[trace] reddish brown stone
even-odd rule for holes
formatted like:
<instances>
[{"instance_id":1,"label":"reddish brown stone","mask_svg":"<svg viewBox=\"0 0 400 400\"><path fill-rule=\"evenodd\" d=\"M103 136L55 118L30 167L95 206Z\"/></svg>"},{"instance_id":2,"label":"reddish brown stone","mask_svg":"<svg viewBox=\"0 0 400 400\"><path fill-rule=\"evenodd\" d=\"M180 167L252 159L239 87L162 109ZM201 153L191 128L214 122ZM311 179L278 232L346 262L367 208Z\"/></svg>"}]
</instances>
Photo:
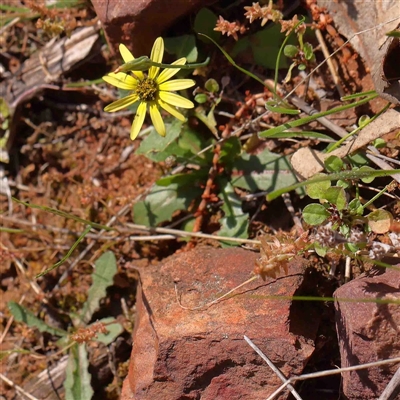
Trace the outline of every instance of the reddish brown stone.
<instances>
[{"instance_id":1,"label":"reddish brown stone","mask_svg":"<svg viewBox=\"0 0 400 400\"><path fill-rule=\"evenodd\" d=\"M174 287L174 280L183 305L187 307L195 307L211 301L248 279L259 254L239 249L223 249L197 248L192 251L174 256L167 260L163 266L147 268L140 271L141 283L137 298L137 316L129 374L125 382L122 399L169 399L231 400L249 398L256 400L268 397L281 383L277 377L243 339L245 334L287 375L300 374L314 349L313 342L318 324L318 316L307 308L296 307L296 311L290 314L292 302L288 299L295 294L304 278L304 261L301 259L291 262L287 276L265 281L259 279L243 287L233 296L203 310L192 311L181 308L178 304ZM288 397L286 392L281 398Z\"/></svg>"},{"instance_id":2,"label":"reddish brown stone","mask_svg":"<svg viewBox=\"0 0 400 400\"><path fill-rule=\"evenodd\" d=\"M398 357L400 350L400 337L399 333L400 321L400 308L398 303L400 299L400 270L388 269L384 274L356 279L342 286L335 292L336 322L342 363L342 367L354 366L375 361ZM365 400L378 398L399 366L392 365L390 366L371 368L364 370L343 373L343 390L348 399L355 400ZM398 304L377 304L373 300L379 298L388 301L392 300Z\"/></svg>"},{"instance_id":3,"label":"reddish brown stone","mask_svg":"<svg viewBox=\"0 0 400 400\"><path fill-rule=\"evenodd\" d=\"M124 43L132 51L135 56L148 55L155 39L160 35L177 20L185 15L209 4L216 0L176 0L172 1L168 0L137 0L133 1L121 0L92 0L94 8L103 26L111 48L117 50L119 43Z\"/></svg>"}]
</instances>

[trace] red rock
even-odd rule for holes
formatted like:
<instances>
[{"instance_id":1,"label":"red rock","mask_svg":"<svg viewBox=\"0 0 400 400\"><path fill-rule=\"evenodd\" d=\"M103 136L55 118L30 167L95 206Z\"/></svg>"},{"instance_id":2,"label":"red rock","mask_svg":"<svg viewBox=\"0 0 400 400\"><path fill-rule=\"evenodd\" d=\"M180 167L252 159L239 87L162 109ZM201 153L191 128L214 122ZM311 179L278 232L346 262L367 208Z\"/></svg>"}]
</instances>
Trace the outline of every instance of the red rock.
<instances>
[{"instance_id":1,"label":"red rock","mask_svg":"<svg viewBox=\"0 0 400 400\"><path fill-rule=\"evenodd\" d=\"M249 398L256 400L266 398L282 383L265 363L244 341L243 335L247 335L286 375L300 374L314 350L313 342L319 322L318 314L310 315L310 308L295 307L295 312L291 315L291 302L288 298L296 293L304 278L304 259L295 260L289 265L288 276L263 281L259 279L243 287L233 296L203 310L192 311L181 308L178 304L174 287L175 280L183 306L195 307L211 301L248 279L259 254L239 249L225 249L197 248L190 252L178 254L170 258L160 267L151 267L140 270L141 282L137 297L137 315L129 373L124 384L122 400L169 399L231 400ZM286 392L279 399L288 397Z\"/></svg>"},{"instance_id":2,"label":"red rock","mask_svg":"<svg viewBox=\"0 0 400 400\"><path fill-rule=\"evenodd\" d=\"M335 293L336 322L342 363L342 367L354 366L399 356L400 344L399 328L400 324L400 309L398 303L400 299L400 270L388 269L384 274L370 277L362 277L354 280L337 289ZM371 368L367 370L348 372L342 374L343 382L343 391L349 400L365 400L378 398L399 366L390 364L390 366ZM381 298L388 300L393 299L397 304L380 304L366 301ZM359 302L340 300L341 299L350 299L354 300L361 299Z\"/></svg>"},{"instance_id":3,"label":"red rock","mask_svg":"<svg viewBox=\"0 0 400 400\"><path fill-rule=\"evenodd\" d=\"M104 28L110 47L116 50L119 44L124 43L132 51L135 56L149 55L154 40L176 21L189 13L215 2L215 0L140 0L133 1L119 0L91 0L94 8Z\"/></svg>"}]
</instances>

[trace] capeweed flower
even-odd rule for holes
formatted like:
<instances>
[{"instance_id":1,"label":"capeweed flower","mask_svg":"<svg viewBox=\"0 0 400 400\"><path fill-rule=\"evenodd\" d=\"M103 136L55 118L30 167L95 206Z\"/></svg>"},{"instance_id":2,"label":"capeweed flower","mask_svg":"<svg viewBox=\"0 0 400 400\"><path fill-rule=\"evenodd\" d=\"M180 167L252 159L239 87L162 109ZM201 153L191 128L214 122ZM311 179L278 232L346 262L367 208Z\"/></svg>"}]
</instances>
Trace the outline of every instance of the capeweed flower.
<instances>
[{"instance_id":1,"label":"capeweed flower","mask_svg":"<svg viewBox=\"0 0 400 400\"><path fill-rule=\"evenodd\" d=\"M130 135L131 140L135 139L140 131L143 124L147 109L149 108L150 116L155 129L163 138L166 134L165 126L160 111L160 107L181 121L185 121L185 117L174 107L189 109L195 106L190 100L171 92L189 88L195 85L195 81L191 79L178 79L170 80L181 68L166 68L160 73L160 67L151 66L148 71L147 75L140 71L131 71L131 75L124 72L110 73L102 78L104 81L118 88L131 91L129 95L113 102L103 109L107 112L115 112L128 107L136 102L140 102L134 119L132 125ZM151 61L158 63L162 63L164 48L164 41L160 36L154 43L150 57ZM120 44L119 49L121 55L125 63L132 61L135 59L125 45ZM176 65L184 65L186 62L186 58L182 57L171 64Z\"/></svg>"}]
</instances>

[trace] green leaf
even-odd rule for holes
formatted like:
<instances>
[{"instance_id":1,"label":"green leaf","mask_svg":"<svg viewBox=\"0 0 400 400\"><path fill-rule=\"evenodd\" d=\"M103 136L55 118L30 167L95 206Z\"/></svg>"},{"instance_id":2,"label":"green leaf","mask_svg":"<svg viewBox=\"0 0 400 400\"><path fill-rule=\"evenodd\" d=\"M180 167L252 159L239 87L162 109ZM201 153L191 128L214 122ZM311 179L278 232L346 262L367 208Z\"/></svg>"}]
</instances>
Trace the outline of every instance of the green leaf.
<instances>
[{"instance_id":1,"label":"green leaf","mask_svg":"<svg viewBox=\"0 0 400 400\"><path fill-rule=\"evenodd\" d=\"M84 323L88 323L94 312L99 308L100 300L106 296L106 289L113 284L113 278L117 271L116 259L114 253L110 251L106 251L95 263L95 268L92 274L92 284L88 292L88 297L80 314L80 318Z\"/></svg>"},{"instance_id":2,"label":"green leaf","mask_svg":"<svg viewBox=\"0 0 400 400\"><path fill-rule=\"evenodd\" d=\"M378 149L386 147L386 142L385 140L381 138L376 138L378 139L374 140L373 145L375 147Z\"/></svg>"},{"instance_id":3,"label":"green leaf","mask_svg":"<svg viewBox=\"0 0 400 400\"><path fill-rule=\"evenodd\" d=\"M267 194L267 201L271 201L275 199L283 194L316 182L321 182L325 180L333 181L349 179L353 180L357 179L361 179L367 177L377 177L386 176L394 174L400 173L400 169L395 169L391 170L375 170L370 172L368 171L353 170L351 171L343 171L336 173L330 174L322 177L312 178L308 180L294 184L290 186L280 189L278 189L271 193Z\"/></svg>"},{"instance_id":4,"label":"green leaf","mask_svg":"<svg viewBox=\"0 0 400 400\"><path fill-rule=\"evenodd\" d=\"M185 173L172 175L161 178L156 181L156 185L166 187L172 184L176 184L180 186L184 186L190 184L195 186L197 182L204 182L207 178L207 171L203 169L197 171L192 171Z\"/></svg>"},{"instance_id":5,"label":"green leaf","mask_svg":"<svg viewBox=\"0 0 400 400\"><path fill-rule=\"evenodd\" d=\"M217 93L219 90L219 86L218 82L214 79L210 78L212 79L208 79L205 84L205 89L210 92L213 93Z\"/></svg>"},{"instance_id":6,"label":"green leaf","mask_svg":"<svg viewBox=\"0 0 400 400\"><path fill-rule=\"evenodd\" d=\"M318 242L316 241L314 244L314 249L318 256L319 255L321 257L325 257L325 256L327 252L328 248L323 246Z\"/></svg>"},{"instance_id":7,"label":"green leaf","mask_svg":"<svg viewBox=\"0 0 400 400\"><path fill-rule=\"evenodd\" d=\"M216 31L214 30L216 23L218 19L217 15L213 13L210 9L206 8L202 8L196 15L193 28L196 33L202 33L212 38L213 40L218 41L221 36L221 32ZM201 36L199 40L205 41Z\"/></svg>"},{"instance_id":8,"label":"green leaf","mask_svg":"<svg viewBox=\"0 0 400 400\"><path fill-rule=\"evenodd\" d=\"M11 301L7 303L7 304L10 311L16 321L25 323L28 326L32 328L37 328L41 332L46 332L52 335L59 336L66 336L67 332L61 329L54 328L48 325L43 321L35 316L32 312L23 306L15 302Z\"/></svg>"},{"instance_id":9,"label":"green leaf","mask_svg":"<svg viewBox=\"0 0 400 400\"><path fill-rule=\"evenodd\" d=\"M156 162L165 161L166 158L171 155L175 155L171 148L171 144L177 141L177 139L181 133L183 123L175 118L171 124L166 124L167 134L165 137L161 137L154 129L141 142L139 147L136 151L136 154L142 154L151 160Z\"/></svg>"},{"instance_id":10,"label":"green leaf","mask_svg":"<svg viewBox=\"0 0 400 400\"><path fill-rule=\"evenodd\" d=\"M220 162L225 165L231 167L234 165L237 159L241 152L241 144L238 138L234 136L229 138L221 144Z\"/></svg>"},{"instance_id":11,"label":"green leaf","mask_svg":"<svg viewBox=\"0 0 400 400\"><path fill-rule=\"evenodd\" d=\"M265 28L250 36L240 39L235 45L232 50L232 57L236 57L242 49L251 48L254 62L254 64L270 69L275 70L277 58L282 43L286 36L280 32L280 25L274 24L269 27ZM279 61L279 68L287 68L289 64L286 58L281 57ZM294 38L289 38L289 42L293 42ZM243 43L239 42L243 41Z\"/></svg>"},{"instance_id":12,"label":"green leaf","mask_svg":"<svg viewBox=\"0 0 400 400\"><path fill-rule=\"evenodd\" d=\"M346 194L343 188L338 186L334 186L327 189L325 194L323 198L325 199L332 204L336 206L338 210L343 210L347 205Z\"/></svg>"},{"instance_id":13,"label":"green leaf","mask_svg":"<svg viewBox=\"0 0 400 400\"><path fill-rule=\"evenodd\" d=\"M339 158L339 157L331 155L333 156L329 156L324 162L325 167L328 172L338 172L342 170L344 165L343 161Z\"/></svg>"},{"instance_id":14,"label":"green leaf","mask_svg":"<svg viewBox=\"0 0 400 400\"><path fill-rule=\"evenodd\" d=\"M298 50L297 46L291 45L290 44L285 46L283 51L285 56L290 58L294 58L299 52L299 48Z\"/></svg>"},{"instance_id":15,"label":"green leaf","mask_svg":"<svg viewBox=\"0 0 400 400\"><path fill-rule=\"evenodd\" d=\"M381 234L387 233L390 229L391 225L393 221L393 217L391 213L385 210L381 209L377 209L367 215L368 224L370 228L374 233Z\"/></svg>"},{"instance_id":16,"label":"green leaf","mask_svg":"<svg viewBox=\"0 0 400 400\"><path fill-rule=\"evenodd\" d=\"M319 181L321 182L316 182L305 186L306 193L310 198L315 199L323 199L326 191L330 188L332 182L328 181ZM315 178L319 177L323 177L327 175L323 173L315 174Z\"/></svg>"},{"instance_id":17,"label":"green leaf","mask_svg":"<svg viewBox=\"0 0 400 400\"><path fill-rule=\"evenodd\" d=\"M270 100L266 102L265 106L267 110L278 113L292 115L297 115L301 112L299 110L295 109L289 109L285 107L282 107L282 105L276 101L274 100Z\"/></svg>"},{"instance_id":18,"label":"green leaf","mask_svg":"<svg viewBox=\"0 0 400 400\"><path fill-rule=\"evenodd\" d=\"M197 61L198 55L196 44L195 36L186 34L185 35L169 38L164 39L165 46L165 50L169 53L174 55L178 58L186 57L188 63L193 63Z\"/></svg>"},{"instance_id":19,"label":"green leaf","mask_svg":"<svg viewBox=\"0 0 400 400\"><path fill-rule=\"evenodd\" d=\"M108 345L112 343L124 330L123 326L114 319L116 318L111 317L107 317L97 321L106 325L106 328L108 332L104 334L103 333L99 333L97 334L97 338L94 339L95 341L100 342L106 345Z\"/></svg>"},{"instance_id":20,"label":"green leaf","mask_svg":"<svg viewBox=\"0 0 400 400\"><path fill-rule=\"evenodd\" d=\"M355 198L356 199L351 200L348 206L349 210L353 212L357 215L363 216L364 208L359 199Z\"/></svg>"},{"instance_id":21,"label":"green leaf","mask_svg":"<svg viewBox=\"0 0 400 400\"><path fill-rule=\"evenodd\" d=\"M311 116L304 117L293 121L287 122L277 127L272 128L265 131L260 132L259 135L261 137L268 137L277 133L284 132L291 128L298 127L311 122L318 119L318 118L333 114L337 112L343 111L369 102L378 95L373 95L357 102L352 103L333 108L329 110L323 112L317 113Z\"/></svg>"},{"instance_id":22,"label":"green leaf","mask_svg":"<svg viewBox=\"0 0 400 400\"><path fill-rule=\"evenodd\" d=\"M89 362L88 361L88 355L84 344L76 344L70 349L66 372L66 378L64 382L65 394L65 400L91 400L94 392L91 386L91 376L88 371Z\"/></svg>"},{"instance_id":23,"label":"green leaf","mask_svg":"<svg viewBox=\"0 0 400 400\"><path fill-rule=\"evenodd\" d=\"M313 226L322 224L329 216L330 215L329 213L323 205L319 204L308 204L303 210L303 218L306 223Z\"/></svg>"},{"instance_id":24,"label":"green leaf","mask_svg":"<svg viewBox=\"0 0 400 400\"><path fill-rule=\"evenodd\" d=\"M247 153L243 153L236 161L233 169L231 182L233 186L242 188L253 192L259 190L264 190L273 191L291 184L297 182L297 178L293 172L288 158L275 154L265 149L262 153L251 155Z\"/></svg>"},{"instance_id":25,"label":"green leaf","mask_svg":"<svg viewBox=\"0 0 400 400\"><path fill-rule=\"evenodd\" d=\"M178 210L187 210L193 200L201 196L202 190L198 187L194 187L193 185L181 186L176 183L174 183L166 187L154 185L144 201L141 201L135 204L133 208L134 218L135 223L153 227L161 222L170 220L174 212Z\"/></svg>"},{"instance_id":26,"label":"green leaf","mask_svg":"<svg viewBox=\"0 0 400 400\"><path fill-rule=\"evenodd\" d=\"M365 183L370 183L376 178L373 176L362 177L361 180ZM363 171L375 171L374 169L368 166L363 166L358 170Z\"/></svg>"},{"instance_id":27,"label":"green leaf","mask_svg":"<svg viewBox=\"0 0 400 400\"><path fill-rule=\"evenodd\" d=\"M194 99L198 104L203 104L207 102L208 98L208 96L207 95L203 93L198 93L200 94L196 94L196 97L195 95Z\"/></svg>"},{"instance_id":28,"label":"green leaf","mask_svg":"<svg viewBox=\"0 0 400 400\"><path fill-rule=\"evenodd\" d=\"M242 202L236 193L233 186L225 179L218 180L220 189L220 194L224 202L223 206L221 207L225 214L225 216L220 219L221 228L218 232L219 236L235 237L240 238L248 238L248 233L249 219L248 215L243 212L242 207ZM228 244L232 246L232 243Z\"/></svg>"},{"instance_id":29,"label":"green leaf","mask_svg":"<svg viewBox=\"0 0 400 400\"><path fill-rule=\"evenodd\" d=\"M269 138L304 138L302 139L310 138L323 139L332 140L332 138L328 135L323 134L318 132L310 131L290 131L286 132L282 132L269 136Z\"/></svg>"},{"instance_id":30,"label":"green leaf","mask_svg":"<svg viewBox=\"0 0 400 400\"><path fill-rule=\"evenodd\" d=\"M308 61L312 61L315 56L314 55L314 50L311 44L309 43L304 43L303 51L304 53L305 59Z\"/></svg>"}]
</instances>

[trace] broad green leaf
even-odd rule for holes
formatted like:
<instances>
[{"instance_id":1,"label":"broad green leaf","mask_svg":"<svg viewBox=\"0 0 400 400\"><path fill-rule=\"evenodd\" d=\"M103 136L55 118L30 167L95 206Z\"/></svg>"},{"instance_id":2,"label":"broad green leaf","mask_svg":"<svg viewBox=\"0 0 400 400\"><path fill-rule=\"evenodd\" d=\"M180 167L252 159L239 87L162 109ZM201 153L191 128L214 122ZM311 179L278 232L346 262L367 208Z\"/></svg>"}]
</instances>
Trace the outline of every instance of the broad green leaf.
<instances>
[{"instance_id":1,"label":"broad green leaf","mask_svg":"<svg viewBox=\"0 0 400 400\"><path fill-rule=\"evenodd\" d=\"M366 216L370 228L374 233L381 234L388 232L393 221L393 217L391 213L385 210L381 209L377 209Z\"/></svg>"},{"instance_id":2,"label":"broad green leaf","mask_svg":"<svg viewBox=\"0 0 400 400\"><path fill-rule=\"evenodd\" d=\"M310 198L315 199L323 199L326 192L330 187L331 186L331 182L327 180L328 181L321 181L310 184L305 186L306 193ZM323 173L315 174L315 178L319 177L323 177L327 175Z\"/></svg>"},{"instance_id":3,"label":"broad green leaf","mask_svg":"<svg viewBox=\"0 0 400 400\"><path fill-rule=\"evenodd\" d=\"M328 172L338 172L342 170L344 165L343 161L340 158L336 156L332 155L333 156L329 156L324 162L325 167Z\"/></svg>"},{"instance_id":4,"label":"broad green leaf","mask_svg":"<svg viewBox=\"0 0 400 400\"><path fill-rule=\"evenodd\" d=\"M327 189L325 194L323 198L325 199L332 204L336 206L338 210L343 210L347 205L346 194L343 188L338 186L334 186Z\"/></svg>"},{"instance_id":5,"label":"broad green leaf","mask_svg":"<svg viewBox=\"0 0 400 400\"><path fill-rule=\"evenodd\" d=\"M234 136L230 138L223 142L221 146L220 161L223 165L231 167L235 164L238 156L240 155L241 151L241 144L238 138Z\"/></svg>"},{"instance_id":6,"label":"broad green leaf","mask_svg":"<svg viewBox=\"0 0 400 400\"><path fill-rule=\"evenodd\" d=\"M280 32L280 25L274 24L269 27L263 29L252 35L244 37L238 40L232 50L232 57L237 57L243 50L247 50L250 46L252 52L254 64L274 70L276 66L277 59L281 44L285 38L285 35ZM279 61L279 68L287 68L289 64L286 58L281 57ZM289 37L289 42L293 43L293 39Z\"/></svg>"},{"instance_id":7,"label":"broad green leaf","mask_svg":"<svg viewBox=\"0 0 400 400\"><path fill-rule=\"evenodd\" d=\"M175 155L172 151L168 151L168 147L175 142L181 133L183 123L176 119L170 124L166 124L167 134L165 137L161 137L154 129L141 142L139 147L136 151L137 154L142 154L151 160L158 162L163 161L170 155Z\"/></svg>"},{"instance_id":8,"label":"broad green leaf","mask_svg":"<svg viewBox=\"0 0 400 400\"><path fill-rule=\"evenodd\" d=\"M329 216L330 215L329 213L323 205L319 204L308 204L303 210L303 218L306 223L313 226L322 224Z\"/></svg>"},{"instance_id":9,"label":"broad green leaf","mask_svg":"<svg viewBox=\"0 0 400 400\"><path fill-rule=\"evenodd\" d=\"M220 220L221 228L218 232L219 236L224 236L242 238L248 238L248 233L249 219L248 214L245 214L242 209L242 202L236 193L233 186L225 179L219 179L220 195L224 201L224 203L221 207L225 214L225 216Z\"/></svg>"},{"instance_id":10,"label":"broad green leaf","mask_svg":"<svg viewBox=\"0 0 400 400\"><path fill-rule=\"evenodd\" d=\"M210 9L206 8L202 8L197 14L195 18L193 28L196 33L201 33L206 35L212 38L213 40L218 41L221 36L221 32L219 32L214 30L216 23L218 19L217 15L213 13ZM205 41L201 36L200 35L200 40Z\"/></svg>"},{"instance_id":11,"label":"broad green leaf","mask_svg":"<svg viewBox=\"0 0 400 400\"><path fill-rule=\"evenodd\" d=\"M91 376L88 370L89 363L88 360L88 355L84 344L76 344L70 349L66 372L66 378L64 382L65 396L65 400L91 400L94 392L91 386Z\"/></svg>"},{"instance_id":12,"label":"broad green leaf","mask_svg":"<svg viewBox=\"0 0 400 400\"><path fill-rule=\"evenodd\" d=\"M114 275L116 274L117 268L115 256L113 252L107 250L95 263L95 268L92 274L92 284L88 292L88 298L84 305L80 316L82 321L85 323L89 322L94 312L99 308L100 300L106 296L106 289L113 284Z\"/></svg>"},{"instance_id":13,"label":"broad green leaf","mask_svg":"<svg viewBox=\"0 0 400 400\"><path fill-rule=\"evenodd\" d=\"M198 53L196 45L196 41L194 35L189 35L185 34L185 35L169 38L164 38L165 47L165 51L176 56L176 58L180 58L184 57L187 59L187 63L194 63L198 57Z\"/></svg>"},{"instance_id":14,"label":"broad green leaf","mask_svg":"<svg viewBox=\"0 0 400 400\"><path fill-rule=\"evenodd\" d=\"M7 303L7 304L10 311L16 321L25 323L28 326L32 328L37 328L41 332L46 332L52 335L59 336L66 336L67 332L61 329L54 328L48 325L43 321L35 316L30 310L19 304L15 302L11 301Z\"/></svg>"},{"instance_id":15,"label":"broad green leaf","mask_svg":"<svg viewBox=\"0 0 400 400\"><path fill-rule=\"evenodd\" d=\"M198 171L193 171L185 173L172 175L161 178L155 182L159 186L167 187L172 184L176 184L180 186L191 184L196 186L196 183L205 182L207 178L207 170L202 169Z\"/></svg>"},{"instance_id":16,"label":"broad green leaf","mask_svg":"<svg viewBox=\"0 0 400 400\"><path fill-rule=\"evenodd\" d=\"M231 182L233 186L242 188L253 192L259 190L264 190L273 191L291 184L297 182L297 178L293 172L289 161L287 158L266 150L256 155L251 155L247 153L243 153L236 161L233 169Z\"/></svg>"},{"instance_id":17,"label":"broad green leaf","mask_svg":"<svg viewBox=\"0 0 400 400\"><path fill-rule=\"evenodd\" d=\"M166 187L154 185L144 201L137 202L133 208L134 219L135 223L153 227L161 222L170 220L174 212L178 210L187 210L193 200L201 196L202 190L198 187L191 185L181 186L175 183L173 183Z\"/></svg>"},{"instance_id":18,"label":"broad green leaf","mask_svg":"<svg viewBox=\"0 0 400 400\"><path fill-rule=\"evenodd\" d=\"M151 160L157 162L165 161L168 157L173 156L177 162L183 162L188 160L192 163L204 164L206 155L194 157L192 156L196 154L205 146L205 140L189 127L178 120L174 119L172 123L166 124L167 130L167 135L163 138L153 129L142 141L135 153L144 155Z\"/></svg>"},{"instance_id":19,"label":"broad green leaf","mask_svg":"<svg viewBox=\"0 0 400 400\"><path fill-rule=\"evenodd\" d=\"M112 343L124 330L123 326L112 317L108 317L100 320L98 322L105 324L108 332L104 334L103 333L99 333L97 334L97 338L94 339L95 341L100 342L106 345L108 345Z\"/></svg>"}]
</instances>

